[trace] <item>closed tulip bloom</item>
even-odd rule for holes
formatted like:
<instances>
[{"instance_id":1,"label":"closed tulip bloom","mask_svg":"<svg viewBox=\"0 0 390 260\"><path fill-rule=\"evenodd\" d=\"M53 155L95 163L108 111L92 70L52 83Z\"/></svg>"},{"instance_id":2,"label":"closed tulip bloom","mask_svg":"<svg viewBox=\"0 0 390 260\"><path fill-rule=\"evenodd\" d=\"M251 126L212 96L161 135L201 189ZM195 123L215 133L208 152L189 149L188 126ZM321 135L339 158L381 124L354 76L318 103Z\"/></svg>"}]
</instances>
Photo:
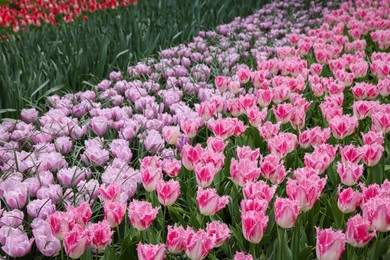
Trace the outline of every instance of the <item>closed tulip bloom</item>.
<instances>
[{"instance_id":1,"label":"closed tulip bloom","mask_svg":"<svg viewBox=\"0 0 390 260\"><path fill-rule=\"evenodd\" d=\"M241 84L245 84L250 80L251 72L249 68L242 67L240 68L236 71L236 75L237 75Z\"/></svg>"},{"instance_id":2,"label":"closed tulip bloom","mask_svg":"<svg viewBox=\"0 0 390 260\"><path fill-rule=\"evenodd\" d=\"M199 120L196 118L188 118L186 119L181 121L180 125L182 132L189 138L191 138L195 137L198 131L200 126L199 124Z\"/></svg>"},{"instance_id":3,"label":"closed tulip bloom","mask_svg":"<svg viewBox=\"0 0 390 260\"><path fill-rule=\"evenodd\" d=\"M202 163L197 163L194 169L194 171L196 179L198 185L204 188L210 186L213 181L216 174L217 174L217 170L213 164L211 163L204 164Z\"/></svg>"},{"instance_id":4,"label":"closed tulip bloom","mask_svg":"<svg viewBox=\"0 0 390 260\"><path fill-rule=\"evenodd\" d=\"M182 162L183 166L188 170L193 170L196 164L201 158L201 156L203 152L203 148L198 144L194 147L190 146L192 145L184 145L181 151L180 155Z\"/></svg>"},{"instance_id":5,"label":"closed tulip bloom","mask_svg":"<svg viewBox=\"0 0 390 260\"><path fill-rule=\"evenodd\" d=\"M224 142L224 139L220 137L209 137L207 140L207 148L217 153L223 153L223 152L225 148L228 143L229 142Z\"/></svg>"},{"instance_id":6,"label":"closed tulip bloom","mask_svg":"<svg viewBox=\"0 0 390 260\"><path fill-rule=\"evenodd\" d=\"M382 145L384 144L384 137L382 132L369 131L366 133L361 133L362 135L363 140L365 145L377 144Z\"/></svg>"},{"instance_id":7,"label":"closed tulip bloom","mask_svg":"<svg viewBox=\"0 0 390 260\"><path fill-rule=\"evenodd\" d=\"M302 180L296 180L288 179L286 188L286 192L288 197L293 200L297 200L299 204L300 210L301 211L305 212L311 209L319 198L326 183L327 177L322 179L316 174L313 174Z\"/></svg>"},{"instance_id":8,"label":"closed tulip bloom","mask_svg":"<svg viewBox=\"0 0 390 260\"><path fill-rule=\"evenodd\" d=\"M256 160L252 160L248 159L237 160L233 158L231 161L230 169L230 173L233 181L238 185L240 186L244 186L247 182L253 182L257 180L260 174L260 170L257 166L258 162Z\"/></svg>"},{"instance_id":9,"label":"closed tulip bloom","mask_svg":"<svg viewBox=\"0 0 390 260\"><path fill-rule=\"evenodd\" d=\"M34 221L36 220L34 220L31 225L33 228L32 232L34 237L37 248L42 254L46 256L51 257L55 255L60 251L60 246L61 248L60 242L57 238L53 236L50 225L45 221L41 220L37 221L39 226L37 227L33 227Z\"/></svg>"},{"instance_id":10,"label":"closed tulip bloom","mask_svg":"<svg viewBox=\"0 0 390 260\"><path fill-rule=\"evenodd\" d=\"M87 227L87 231L89 238L90 243L97 251L98 252L104 252L104 250L111 242L111 240L113 232L109 224L106 220L104 220L99 222L91 224Z\"/></svg>"},{"instance_id":11,"label":"closed tulip bloom","mask_svg":"<svg viewBox=\"0 0 390 260\"><path fill-rule=\"evenodd\" d=\"M15 210L8 211L4 211L1 216L0 221L0 226L5 226L14 227L16 228L23 224L24 217L24 213L21 211L17 209L13 209Z\"/></svg>"},{"instance_id":12,"label":"closed tulip bloom","mask_svg":"<svg viewBox=\"0 0 390 260\"><path fill-rule=\"evenodd\" d=\"M175 145L177 143L179 134L180 134L180 128L177 126L165 126L162 131L162 135L166 142L171 145Z\"/></svg>"},{"instance_id":13,"label":"closed tulip bloom","mask_svg":"<svg viewBox=\"0 0 390 260\"><path fill-rule=\"evenodd\" d=\"M206 230L207 234L211 237L214 237L215 239L215 248L222 246L226 241L230 239L230 230L226 224L218 221L212 221L214 222L207 223Z\"/></svg>"},{"instance_id":14,"label":"closed tulip bloom","mask_svg":"<svg viewBox=\"0 0 390 260\"><path fill-rule=\"evenodd\" d=\"M256 244L260 242L266 230L268 221L268 216L264 215L264 213L260 211L249 211L241 215L242 225L242 231L245 239L251 243Z\"/></svg>"},{"instance_id":15,"label":"closed tulip bloom","mask_svg":"<svg viewBox=\"0 0 390 260\"><path fill-rule=\"evenodd\" d=\"M343 139L343 138L352 134L355 132L358 125L358 119L354 116L345 115L343 116L336 116L330 120L329 124L331 131L333 135L336 139Z\"/></svg>"},{"instance_id":16,"label":"closed tulip bloom","mask_svg":"<svg viewBox=\"0 0 390 260\"><path fill-rule=\"evenodd\" d=\"M155 190L156 188L157 183L162 179L162 170L161 168L157 168L155 169L150 167L149 169L149 167L145 169L141 169L142 179L142 184L146 191L151 192Z\"/></svg>"},{"instance_id":17,"label":"closed tulip bloom","mask_svg":"<svg viewBox=\"0 0 390 260\"><path fill-rule=\"evenodd\" d=\"M104 202L117 202L119 199L121 195L122 191L122 183L118 182L113 182L109 184L102 184L99 190L101 197Z\"/></svg>"},{"instance_id":18,"label":"closed tulip bloom","mask_svg":"<svg viewBox=\"0 0 390 260\"><path fill-rule=\"evenodd\" d=\"M351 186L357 183L359 180L363 172L363 165L361 165L355 164L349 161L345 162L347 163L338 162L337 167L337 172L339 176L341 181L344 185Z\"/></svg>"},{"instance_id":19,"label":"closed tulip bloom","mask_svg":"<svg viewBox=\"0 0 390 260\"><path fill-rule=\"evenodd\" d=\"M178 226L171 227L173 226L168 226L168 229L166 241L166 246L169 252L173 254L177 254L186 249L186 241L187 233L185 229L181 226L176 227Z\"/></svg>"},{"instance_id":20,"label":"closed tulip bloom","mask_svg":"<svg viewBox=\"0 0 390 260\"><path fill-rule=\"evenodd\" d=\"M214 215L225 207L229 201L229 197L227 196L223 196L221 197L217 194L216 189L205 189L205 190L200 187L198 187L197 196L196 198L198 202L198 206L200 211L202 215L208 216L212 216Z\"/></svg>"},{"instance_id":21,"label":"closed tulip bloom","mask_svg":"<svg viewBox=\"0 0 390 260\"><path fill-rule=\"evenodd\" d=\"M128 209L128 213L131 224L134 228L140 231L147 229L155 219L160 208L161 207L153 208L151 203L144 201L133 200L130 204Z\"/></svg>"},{"instance_id":22,"label":"closed tulip bloom","mask_svg":"<svg viewBox=\"0 0 390 260\"><path fill-rule=\"evenodd\" d=\"M216 238L212 236L210 236L203 230L199 230L196 232L189 230L187 233L186 244L186 248L185 252L188 257L192 260L201 260L205 258L215 246L216 242L215 243Z\"/></svg>"},{"instance_id":23,"label":"closed tulip bloom","mask_svg":"<svg viewBox=\"0 0 390 260\"><path fill-rule=\"evenodd\" d=\"M156 187L156 191L158 196L158 199L161 204L165 206L170 206L174 204L180 195L180 184L178 181L172 180L167 181L169 182L163 182L165 181L161 180L157 183Z\"/></svg>"},{"instance_id":24,"label":"closed tulip bloom","mask_svg":"<svg viewBox=\"0 0 390 260\"><path fill-rule=\"evenodd\" d=\"M390 130L390 114L382 111L374 111L371 116L373 126L379 131L383 132L384 133L388 133Z\"/></svg>"},{"instance_id":25,"label":"closed tulip bloom","mask_svg":"<svg viewBox=\"0 0 390 260\"><path fill-rule=\"evenodd\" d=\"M126 209L126 204L122 204L117 202L113 202L109 201L109 202L104 203L104 218L108 223L111 227L117 227L122 221L124 217Z\"/></svg>"},{"instance_id":26,"label":"closed tulip bloom","mask_svg":"<svg viewBox=\"0 0 390 260\"><path fill-rule=\"evenodd\" d=\"M363 196L360 192L356 191L354 191L350 188L345 189L342 191L340 186L339 185L338 192L338 206L339 208L344 214L353 212L356 208L357 207L361 204Z\"/></svg>"},{"instance_id":27,"label":"closed tulip bloom","mask_svg":"<svg viewBox=\"0 0 390 260\"><path fill-rule=\"evenodd\" d=\"M322 230L317 227L316 230L317 234L316 253L318 260L327 260L340 259L342 254L345 249L345 244L346 240L345 235L342 231L335 231L331 228Z\"/></svg>"},{"instance_id":28,"label":"closed tulip bloom","mask_svg":"<svg viewBox=\"0 0 390 260\"><path fill-rule=\"evenodd\" d=\"M17 234L8 236L6 239L4 246L2 246L2 249L8 256L13 257L22 257L26 255L30 252L34 239L29 239L26 233L22 232L21 234Z\"/></svg>"},{"instance_id":29,"label":"closed tulip bloom","mask_svg":"<svg viewBox=\"0 0 390 260\"><path fill-rule=\"evenodd\" d=\"M380 232L386 232L390 231L390 198L381 196L377 196L364 203L362 208L363 214L363 218L369 220L371 224L372 229L375 229Z\"/></svg>"},{"instance_id":30,"label":"closed tulip bloom","mask_svg":"<svg viewBox=\"0 0 390 260\"><path fill-rule=\"evenodd\" d=\"M359 163L362 158L363 154L361 147L357 147L353 145L346 145L348 146L340 147L340 154L342 162L345 163L349 161L350 162L355 163Z\"/></svg>"},{"instance_id":31,"label":"closed tulip bloom","mask_svg":"<svg viewBox=\"0 0 390 260\"><path fill-rule=\"evenodd\" d=\"M297 201L296 200L292 200L288 198L281 198L277 197L274 204L275 218L276 223L282 228L289 228L293 227L297 218L299 214L299 206Z\"/></svg>"},{"instance_id":32,"label":"closed tulip bloom","mask_svg":"<svg viewBox=\"0 0 390 260\"><path fill-rule=\"evenodd\" d=\"M364 145L362 148L363 155L362 157L363 161L366 165L370 167L374 166L378 163L382 156L384 151L384 149L383 145L376 144L372 144L370 145Z\"/></svg>"},{"instance_id":33,"label":"closed tulip bloom","mask_svg":"<svg viewBox=\"0 0 390 260\"><path fill-rule=\"evenodd\" d=\"M77 259L80 258L89 244L88 234L84 230L80 225L76 224L71 231L68 232L64 234L64 245L65 251L67 255L68 256L73 259Z\"/></svg>"},{"instance_id":34,"label":"closed tulip bloom","mask_svg":"<svg viewBox=\"0 0 390 260\"><path fill-rule=\"evenodd\" d=\"M267 208L268 210L268 201L264 199L245 199L240 202L240 206L241 214L244 214L249 211L260 211L264 213L265 215Z\"/></svg>"},{"instance_id":35,"label":"closed tulip bloom","mask_svg":"<svg viewBox=\"0 0 390 260\"><path fill-rule=\"evenodd\" d=\"M181 161L180 161L176 159L165 159L163 165L163 170L168 176L173 178L178 176L181 170Z\"/></svg>"},{"instance_id":36,"label":"closed tulip bloom","mask_svg":"<svg viewBox=\"0 0 390 260\"><path fill-rule=\"evenodd\" d=\"M21 114L21 118L24 122L28 123L32 123L37 120L39 115L37 110L34 108L30 108L32 109L22 109Z\"/></svg>"},{"instance_id":37,"label":"closed tulip bloom","mask_svg":"<svg viewBox=\"0 0 390 260\"><path fill-rule=\"evenodd\" d=\"M246 184L243 188L243 194L245 199L257 199L261 200L263 199L267 201L268 204L272 199L275 193L277 186L278 185L272 185L270 188L266 182L262 181L257 181L259 182L250 182Z\"/></svg>"},{"instance_id":38,"label":"closed tulip bloom","mask_svg":"<svg viewBox=\"0 0 390 260\"><path fill-rule=\"evenodd\" d=\"M99 117L93 117L90 121L90 125L94 133L99 136L103 136L106 132L107 131L108 121L106 117L102 116L97 116Z\"/></svg>"},{"instance_id":39,"label":"closed tulip bloom","mask_svg":"<svg viewBox=\"0 0 390 260\"><path fill-rule=\"evenodd\" d=\"M165 257L165 245L163 244L154 245L150 244L145 244L139 243L137 247L137 255L139 260L163 260Z\"/></svg>"},{"instance_id":40,"label":"closed tulip bloom","mask_svg":"<svg viewBox=\"0 0 390 260\"><path fill-rule=\"evenodd\" d=\"M369 221L365 219L359 214L357 214L349 219L346 224L346 240L351 246L356 247L363 247L376 235L375 232L369 232L371 225L370 221Z\"/></svg>"}]
</instances>

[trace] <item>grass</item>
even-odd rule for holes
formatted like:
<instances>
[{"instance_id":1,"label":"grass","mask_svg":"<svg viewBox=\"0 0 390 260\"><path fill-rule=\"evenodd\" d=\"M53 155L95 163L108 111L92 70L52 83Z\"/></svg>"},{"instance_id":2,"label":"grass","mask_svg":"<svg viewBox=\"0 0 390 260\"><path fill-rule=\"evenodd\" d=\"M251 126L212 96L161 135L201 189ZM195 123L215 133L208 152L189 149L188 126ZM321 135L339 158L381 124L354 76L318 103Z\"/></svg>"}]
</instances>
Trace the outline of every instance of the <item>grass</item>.
<instances>
[{"instance_id":1,"label":"grass","mask_svg":"<svg viewBox=\"0 0 390 260\"><path fill-rule=\"evenodd\" d=\"M0 42L0 109L0 117L17 117L20 110L30 104L35 105L45 97L60 90L73 91L79 91L85 87L84 81L95 83L99 80L106 77L110 71L119 69L125 72L128 64L134 64L142 58L157 54L159 50L182 43L188 42L201 30L213 29L219 24L227 23L237 16L247 16L267 1L248 0L238 5L235 0L193 1L168 0L164 1L154 0L145 0L134 6L92 14L87 22L79 20L70 25L59 23L57 27L47 26L40 28L30 28L24 33L12 34L8 40Z\"/></svg>"}]
</instances>

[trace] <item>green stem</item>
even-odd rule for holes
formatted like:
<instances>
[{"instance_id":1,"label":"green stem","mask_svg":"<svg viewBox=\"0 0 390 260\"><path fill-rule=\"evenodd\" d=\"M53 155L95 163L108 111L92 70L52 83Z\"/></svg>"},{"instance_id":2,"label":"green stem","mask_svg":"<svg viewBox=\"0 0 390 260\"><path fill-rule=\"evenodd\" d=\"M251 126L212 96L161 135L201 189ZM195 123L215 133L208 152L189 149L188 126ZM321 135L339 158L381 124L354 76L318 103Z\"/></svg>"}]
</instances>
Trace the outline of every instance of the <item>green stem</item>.
<instances>
[{"instance_id":1,"label":"green stem","mask_svg":"<svg viewBox=\"0 0 390 260\"><path fill-rule=\"evenodd\" d=\"M63 242L61 242L61 250L60 248L61 254L61 260L64 260L65 259L64 254L64 249Z\"/></svg>"},{"instance_id":2,"label":"green stem","mask_svg":"<svg viewBox=\"0 0 390 260\"><path fill-rule=\"evenodd\" d=\"M293 255L293 259L297 259L300 250L299 246L300 234L300 221L301 215L298 215L297 219L295 223L295 226L293 235L291 248L292 248Z\"/></svg>"},{"instance_id":3,"label":"green stem","mask_svg":"<svg viewBox=\"0 0 390 260\"><path fill-rule=\"evenodd\" d=\"M381 231L380 233L379 231L378 234L375 244L375 252L374 259L379 259L379 247L382 235Z\"/></svg>"},{"instance_id":4,"label":"green stem","mask_svg":"<svg viewBox=\"0 0 390 260\"><path fill-rule=\"evenodd\" d=\"M254 260L256 260L256 245L252 243L250 243L250 250Z\"/></svg>"},{"instance_id":5,"label":"green stem","mask_svg":"<svg viewBox=\"0 0 390 260\"><path fill-rule=\"evenodd\" d=\"M95 255L95 259L98 260L99 258L98 254L98 250L96 249Z\"/></svg>"},{"instance_id":6,"label":"green stem","mask_svg":"<svg viewBox=\"0 0 390 260\"><path fill-rule=\"evenodd\" d=\"M117 226L116 229L118 238L118 242L121 244L122 241L121 238L119 226Z\"/></svg>"},{"instance_id":7,"label":"green stem","mask_svg":"<svg viewBox=\"0 0 390 260\"><path fill-rule=\"evenodd\" d=\"M285 257L283 253L284 252L283 248L284 250L284 243L285 229L281 228L279 226L277 227L279 238L279 248L278 252L279 250L278 258L276 259L281 260L285 259Z\"/></svg>"}]
</instances>

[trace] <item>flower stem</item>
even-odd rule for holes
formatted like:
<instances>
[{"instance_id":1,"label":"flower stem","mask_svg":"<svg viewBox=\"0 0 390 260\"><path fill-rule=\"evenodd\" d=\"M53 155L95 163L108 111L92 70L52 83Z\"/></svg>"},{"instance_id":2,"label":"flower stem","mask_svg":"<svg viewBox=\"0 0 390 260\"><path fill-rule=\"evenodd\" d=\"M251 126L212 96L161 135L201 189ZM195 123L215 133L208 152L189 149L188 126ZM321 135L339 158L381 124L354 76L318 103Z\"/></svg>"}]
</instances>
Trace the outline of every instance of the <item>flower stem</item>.
<instances>
[{"instance_id":1,"label":"flower stem","mask_svg":"<svg viewBox=\"0 0 390 260\"><path fill-rule=\"evenodd\" d=\"M64 254L64 249L63 242L61 242L61 250L60 248L61 254L61 260L64 260L65 259Z\"/></svg>"},{"instance_id":2,"label":"flower stem","mask_svg":"<svg viewBox=\"0 0 390 260\"><path fill-rule=\"evenodd\" d=\"M250 250L254 260L256 260L256 245L252 243L250 243Z\"/></svg>"},{"instance_id":3,"label":"flower stem","mask_svg":"<svg viewBox=\"0 0 390 260\"><path fill-rule=\"evenodd\" d=\"M118 242L121 243L122 241L121 240L121 236L119 226L117 226L116 229L118 238Z\"/></svg>"},{"instance_id":4,"label":"flower stem","mask_svg":"<svg viewBox=\"0 0 390 260\"><path fill-rule=\"evenodd\" d=\"M378 234L375 244L375 250L374 259L379 259L379 247L382 235L381 231L380 233L379 231Z\"/></svg>"}]
</instances>

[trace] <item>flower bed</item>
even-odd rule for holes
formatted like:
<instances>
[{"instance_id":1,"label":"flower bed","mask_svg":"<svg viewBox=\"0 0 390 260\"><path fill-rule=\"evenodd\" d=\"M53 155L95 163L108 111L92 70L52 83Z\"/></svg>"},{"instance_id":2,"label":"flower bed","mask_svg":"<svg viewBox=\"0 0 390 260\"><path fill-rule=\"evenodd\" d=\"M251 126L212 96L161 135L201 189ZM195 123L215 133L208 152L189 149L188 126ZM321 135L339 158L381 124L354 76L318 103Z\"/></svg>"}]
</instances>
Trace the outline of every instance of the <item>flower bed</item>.
<instances>
[{"instance_id":1,"label":"flower bed","mask_svg":"<svg viewBox=\"0 0 390 260\"><path fill-rule=\"evenodd\" d=\"M7 28L12 27L13 32L18 32L21 28L25 29L26 26L31 26L40 27L44 24L52 24L55 26L60 19L67 23L73 22L74 19L83 15L83 19L87 21L88 17L84 14L88 13L92 13L99 10L101 11L109 9L114 9L137 3L137 1L130 0L116 1L118 0L104 1L100 2L96 1L45 1L39 0L35 1L25 0L22 1L15 0L10 1L10 5L0 6L0 26Z\"/></svg>"},{"instance_id":2,"label":"flower bed","mask_svg":"<svg viewBox=\"0 0 390 260\"><path fill-rule=\"evenodd\" d=\"M162 51L159 59L151 59L128 68L127 76L115 71L92 90L48 98L47 109L24 109L21 114L22 121L2 122L0 129L2 143L0 154L3 180L0 184L0 195L4 203L0 226L0 242L5 253L13 257L38 254L90 258L104 254L109 259L128 259L137 255L139 259L173 259L176 254L185 255L191 259L254 259L273 258L282 259L313 258L315 254L319 259L358 258L378 259L389 255L390 203L389 161L390 143L389 90L389 5L387 1L343 3L339 9L330 11L317 3L306 9L298 2L289 1L269 4L251 16L218 27L216 32L200 32L193 42ZM309 29L317 23L322 24L318 29Z\"/></svg>"}]
</instances>

